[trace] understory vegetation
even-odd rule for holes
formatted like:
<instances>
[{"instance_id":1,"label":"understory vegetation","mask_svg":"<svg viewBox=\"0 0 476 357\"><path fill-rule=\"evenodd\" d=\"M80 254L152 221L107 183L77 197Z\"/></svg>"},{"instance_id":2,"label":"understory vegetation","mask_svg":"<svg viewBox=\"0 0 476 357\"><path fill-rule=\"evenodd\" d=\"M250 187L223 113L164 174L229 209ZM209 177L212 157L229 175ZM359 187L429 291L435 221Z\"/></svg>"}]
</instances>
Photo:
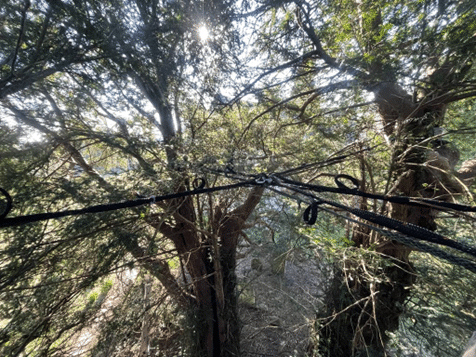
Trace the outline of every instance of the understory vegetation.
<instances>
[{"instance_id":1,"label":"understory vegetation","mask_svg":"<svg viewBox=\"0 0 476 357\"><path fill-rule=\"evenodd\" d=\"M476 325L476 209L474 181L476 174L476 1L438 0L277 0L165 0L0 0L0 356L97 356L300 356L319 357L378 356L461 356Z\"/></svg>"}]
</instances>

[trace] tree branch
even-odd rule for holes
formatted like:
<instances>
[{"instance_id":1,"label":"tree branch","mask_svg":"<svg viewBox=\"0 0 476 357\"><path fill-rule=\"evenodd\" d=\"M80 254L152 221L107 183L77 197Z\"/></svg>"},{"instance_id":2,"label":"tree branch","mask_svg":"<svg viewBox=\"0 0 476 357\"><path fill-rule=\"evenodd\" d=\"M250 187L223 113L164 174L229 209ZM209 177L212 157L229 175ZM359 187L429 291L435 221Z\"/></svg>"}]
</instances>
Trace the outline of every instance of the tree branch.
<instances>
[{"instance_id":1,"label":"tree branch","mask_svg":"<svg viewBox=\"0 0 476 357\"><path fill-rule=\"evenodd\" d=\"M21 23L20 32L15 50L14 51L11 66L11 73L15 72L14 71L15 63L17 58L18 52L23 41L23 37L25 30L26 15L27 11L30 6L31 5L30 0L25 0L25 5L23 9L22 10L22 18Z\"/></svg>"},{"instance_id":2,"label":"tree branch","mask_svg":"<svg viewBox=\"0 0 476 357\"><path fill-rule=\"evenodd\" d=\"M308 12L303 8L308 5L301 0L296 0L294 1L298 9L298 17L301 18L301 21L299 21L301 27L308 36L316 49L314 52L327 64L343 73L347 73L361 79L365 79L368 77L367 74L352 67L343 64L343 61L340 63L334 58L329 55L323 48L320 40L317 36ZM304 14L305 20L306 21L302 21L302 17L300 14Z\"/></svg>"},{"instance_id":3,"label":"tree branch","mask_svg":"<svg viewBox=\"0 0 476 357\"><path fill-rule=\"evenodd\" d=\"M235 98L230 101L229 106L235 103L241 98L244 93L249 93L249 90L259 81L263 78L277 71L288 68L294 64L299 63L318 54L318 51L311 51L295 59L266 71L259 76L241 91L235 96Z\"/></svg>"},{"instance_id":4,"label":"tree branch","mask_svg":"<svg viewBox=\"0 0 476 357\"><path fill-rule=\"evenodd\" d=\"M320 95L324 94L340 89L345 89L349 88L353 85L358 84L357 80L348 80L332 84L297 94L281 101L270 107L253 118L244 130L238 142L240 142L244 138L254 122L261 117L270 112L276 108L293 100L300 97L310 95ZM299 107L295 109L299 111Z\"/></svg>"},{"instance_id":5,"label":"tree branch","mask_svg":"<svg viewBox=\"0 0 476 357\"><path fill-rule=\"evenodd\" d=\"M8 109L12 111L19 120L28 125L33 127L52 138L62 145L69 153L75 161L86 173L97 181L99 185L107 191L111 193L115 189L103 178L96 171L92 166L88 164L78 149L73 146L66 138L62 137L53 131L44 126L32 118L31 118L21 110L17 108L7 100L3 100L3 102ZM56 103L52 102L55 112L62 117L62 114Z\"/></svg>"},{"instance_id":6,"label":"tree branch","mask_svg":"<svg viewBox=\"0 0 476 357\"><path fill-rule=\"evenodd\" d=\"M188 303L186 296L184 292L177 282L175 278L170 271L169 264L165 261L154 259L146 254L145 249L141 248L135 240L129 239L126 245L127 249L140 263L148 272L159 280L170 295L174 297L174 301L183 307L187 307Z\"/></svg>"}]
</instances>

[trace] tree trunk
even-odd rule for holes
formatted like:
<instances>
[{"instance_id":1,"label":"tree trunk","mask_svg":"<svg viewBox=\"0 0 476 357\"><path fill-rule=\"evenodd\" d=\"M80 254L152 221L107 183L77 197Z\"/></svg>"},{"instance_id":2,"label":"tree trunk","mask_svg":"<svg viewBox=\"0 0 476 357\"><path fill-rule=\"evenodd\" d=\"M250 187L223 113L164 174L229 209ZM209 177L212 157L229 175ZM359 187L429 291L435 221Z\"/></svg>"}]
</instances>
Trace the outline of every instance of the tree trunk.
<instances>
[{"instance_id":1,"label":"tree trunk","mask_svg":"<svg viewBox=\"0 0 476 357\"><path fill-rule=\"evenodd\" d=\"M236 251L239 237L247 219L261 199L263 188L255 187L249 194L245 202L230 212L223 212L220 207L214 210L210 218L211 226L211 232L200 231L195 223L196 219L196 211L193 199L189 197L175 200L169 204L169 209L177 223L173 226L161 221L156 227L168 238L173 242L191 280L191 287L188 292L182 291L183 298L177 301L188 301L185 307L188 311L191 335L191 353L195 356L217 357L234 356L239 355L239 325L236 290L237 282L235 271L236 265ZM156 275L170 293L176 291L175 282L165 278L167 268L163 267ZM186 188L182 187L178 191L182 191Z\"/></svg>"},{"instance_id":2,"label":"tree trunk","mask_svg":"<svg viewBox=\"0 0 476 357\"><path fill-rule=\"evenodd\" d=\"M384 347L388 339L386 332L398 330L400 315L414 279L413 269L408 257L413 249L378 234L372 242L369 238L369 228L356 226L353 232L353 240L358 247L368 248L373 244L377 252L392 260L394 264L384 268L384 278L369 280L366 262L358 265L354 262L346 262L346 271L342 271L335 277L335 285L331 292L327 315L346 309L345 313L332 317L332 321L320 333L326 343L320 345L321 352L329 356L385 356ZM454 195L462 194L465 188L461 183L470 184L476 171L476 160L467 160L458 173L453 171L460 155L453 147L442 145L434 145L436 141L426 140L436 134L436 129L443 121L446 105L440 102L436 104L413 103L410 96L397 83L383 83L373 88L385 132L394 146L393 173L395 184L391 194L397 195L445 200L450 200ZM385 213L393 218L432 230L436 230L435 211L429 208L392 204L386 206ZM361 201L361 209L367 209L365 200ZM460 181L455 179L456 174Z\"/></svg>"},{"instance_id":3,"label":"tree trunk","mask_svg":"<svg viewBox=\"0 0 476 357\"><path fill-rule=\"evenodd\" d=\"M150 334L149 336L150 325L149 308L150 300L151 280L149 275L147 275L143 283L144 294L143 297L144 313L141 330L140 347L138 356L142 357L150 355L149 351L150 345Z\"/></svg>"}]
</instances>

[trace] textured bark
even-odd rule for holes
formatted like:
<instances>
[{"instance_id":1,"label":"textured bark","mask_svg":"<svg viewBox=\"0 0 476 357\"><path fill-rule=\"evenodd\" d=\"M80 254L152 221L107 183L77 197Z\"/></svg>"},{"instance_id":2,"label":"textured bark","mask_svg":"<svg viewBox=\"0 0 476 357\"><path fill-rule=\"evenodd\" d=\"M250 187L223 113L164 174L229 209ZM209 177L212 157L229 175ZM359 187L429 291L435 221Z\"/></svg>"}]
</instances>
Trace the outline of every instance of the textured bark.
<instances>
[{"instance_id":1,"label":"textured bark","mask_svg":"<svg viewBox=\"0 0 476 357\"><path fill-rule=\"evenodd\" d=\"M143 287L144 291L143 300L144 309L144 313L141 330L140 346L139 351L139 356L149 356L150 336L149 334L150 330L150 319L148 310L149 308L150 300L151 280L148 275L144 280Z\"/></svg>"},{"instance_id":2,"label":"textured bark","mask_svg":"<svg viewBox=\"0 0 476 357\"><path fill-rule=\"evenodd\" d=\"M395 176L399 178L396 187L396 194L413 197L440 198L445 200L448 196L441 184L443 175L451 175L438 167L439 161L433 156L433 167L429 168L424 165L429 159L428 153L433 152L436 156L439 152L414 144L432 135L431 129L442 121L443 106L434 106L423 111L424 106L413 103L410 96L397 83L385 83L378 87L376 94L376 102L385 127L386 135L394 135L396 156L400 156L400 160L393 163ZM382 236L376 236L376 251L384 255L395 259L396 264L385 268L385 274L389 280L381 282L369 282L363 279L360 286L353 286L358 292L357 296L361 298L371 296L370 303L363 307L368 317L360 320L358 332L362 341L361 348L367 346L376 351L381 350L388 338L384 331L393 331L398 329L399 320L404 302L410 292L409 288L414 280L412 265L409 260L411 249L406 246ZM436 229L432 209L395 204L389 205L386 213L393 218L432 230ZM365 243L362 248L370 248ZM449 182L445 176L445 182Z\"/></svg>"},{"instance_id":3,"label":"textured bark","mask_svg":"<svg viewBox=\"0 0 476 357\"><path fill-rule=\"evenodd\" d=\"M152 275L156 276L173 296L176 301L189 310L195 344L192 353L197 356L218 357L239 355L239 325L236 289L237 283L235 271L236 265L236 251L239 237L245 226L245 222L260 200L264 189L259 187L252 189L244 203L228 213L217 207L211 220L212 232L203 232L198 229L196 223L196 213L193 199L188 197L171 201L168 208L175 220L175 226L162 222L156 225L164 236L170 239L174 244L191 279L191 289L187 292L183 290L171 276L167 264L158 267L159 262L152 258L142 259L144 265ZM133 249L129 248L133 255L138 258L145 252L137 246ZM178 191L183 191L186 187L180 187Z\"/></svg>"},{"instance_id":4,"label":"textured bark","mask_svg":"<svg viewBox=\"0 0 476 357\"><path fill-rule=\"evenodd\" d=\"M470 186L474 181L475 176L476 178L476 159L470 159L472 160L468 160L464 161L461 167L458 171L457 177L467 186Z\"/></svg>"},{"instance_id":5,"label":"textured bark","mask_svg":"<svg viewBox=\"0 0 476 357\"><path fill-rule=\"evenodd\" d=\"M225 357L240 356L239 343L239 337L240 335L236 288L237 284L237 279L235 271L236 265L236 254L239 236L244 227L246 221L260 200L264 189L260 187L256 187L250 193L247 199L244 203L229 214L224 216L220 223L218 234L222 242L220 254L220 258L222 273L222 284L224 296L224 306L219 310L218 317L218 328L220 344L221 356Z\"/></svg>"},{"instance_id":6,"label":"textured bark","mask_svg":"<svg viewBox=\"0 0 476 357\"><path fill-rule=\"evenodd\" d=\"M436 141L425 140L435 135L435 128L443 124L447 104L474 96L475 92L462 86L460 91L456 88L472 65L459 66L446 60L444 64L437 66L442 58L434 57L435 70L422 83L427 86L418 101L395 82L395 74L388 70L376 55L375 61L362 63L363 70L352 67L330 56L323 47L307 7L296 1L299 24L312 43L317 57L330 67L359 81L362 88L374 93L387 143L394 146L394 159L392 163L392 179L396 182L391 193L408 196L449 200L465 191L465 185L471 184L476 170L476 160L468 160L456 175L453 171L458 158L458 151L444 145L435 145ZM372 279L365 261L357 262L349 260L344 263L348 266L334 274L334 285L329 292L327 309L323 317L331 316L319 333L319 355L332 356L383 356L387 336L384 332L396 330L403 305L413 281L412 267L409 258L411 249L385 237L370 234L368 228L354 227L353 240L358 247L366 248L375 247L376 251L398 263L377 273L385 276ZM373 2L356 2L357 14L368 15L365 22L363 16L359 22L361 34L365 33L361 45L366 53L376 54L376 41L382 29L382 15L369 7ZM431 209L394 204L386 206L385 214L402 221L415 224L432 230L436 229L435 214ZM361 209L367 209L365 200L361 200Z\"/></svg>"},{"instance_id":7,"label":"textured bark","mask_svg":"<svg viewBox=\"0 0 476 357\"><path fill-rule=\"evenodd\" d=\"M191 353L195 356L220 357L239 355L239 325L236 289L237 283L235 271L236 265L236 251L239 237L245 227L245 222L260 200L264 189L257 187L252 189L244 203L228 213L219 207L215 209L211 222L212 231L207 233L197 228L194 202L191 196L169 202L168 208L175 221L174 225L163 222L148 222L158 229L164 236L172 241L190 277L190 289L182 288L171 273L167 262L146 254L146 250L140 247L136 240L124 239L124 244L128 250L150 274L159 280L177 304L189 313L190 330L193 331ZM184 191L185 187L181 186L178 191Z\"/></svg>"},{"instance_id":8,"label":"textured bark","mask_svg":"<svg viewBox=\"0 0 476 357\"><path fill-rule=\"evenodd\" d=\"M469 184L476 173L476 162L470 161L466 162L458 175L460 180L455 176L454 168L459 159L459 152L455 148L448 145L437 145L429 140L422 145L423 141L434 135L435 130L443 121L447 104L429 99L418 104L413 103L410 96L397 83L386 83L379 86L376 92L376 101L387 135L393 135L395 139L395 153L401 158L393 163L395 176L397 180L395 194L413 197L422 197L448 201L464 192L464 184ZM385 331L393 331L398 328L401 309L408 295L414 279L409 258L412 249L406 246L382 236L378 236L376 250L384 256L395 258L398 263L386 268L385 275L389 278L389 282L369 283L364 280L362 286L356 288L359 292L358 296L364 297L375 292L372 303L365 307L370 318L361 320L359 331L365 344L378 351L387 340ZM436 212L430 208L417 207L395 204L390 204L385 212L393 218L432 230L436 229ZM355 242L366 248L370 247L361 240Z\"/></svg>"},{"instance_id":9,"label":"textured bark","mask_svg":"<svg viewBox=\"0 0 476 357\"><path fill-rule=\"evenodd\" d=\"M330 343L320 345L321 353L332 355L362 355L384 356L384 346L388 339L386 331L390 332L398 329L402 308L414 281L413 269L410 259L411 248L383 236L374 234L370 240L370 229L356 225L353 231L353 240L358 247L367 248L374 246L376 251L392 259L395 264L384 268L385 279L368 279L369 274L365 263L347 262L346 270L340 275L336 275L334 288L327 300L332 301L326 314L333 314L344 309L345 313L333 318L320 333ZM459 151L450 145L439 145L437 141L426 140L434 135L434 129L444 121L446 103L429 98L418 104L413 103L410 96L397 83L383 83L373 87L376 101L386 135L392 138L396 160L392 163L395 182L392 194L437 199L447 201L465 193L476 175L476 160L466 160L458 172L453 171L459 159ZM385 213L393 218L432 230L436 229L436 212L430 208L392 204L387 206ZM365 189L365 175L361 176L362 189ZM362 199L360 208L367 209L366 201Z\"/></svg>"},{"instance_id":10,"label":"textured bark","mask_svg":"<svg viewBox=\"0 0 476 357\"><path fill-rule=\"evenodd\" d=\"M375 102L377 103L379 112L382 118L385 132L387 136L391 136L400 131L401 129L401 125L405 119L412 115L412 113L416 110L417 106L412 101L412 97L408 94L396 83L385 82L377 85L373 88L373 90L375 97Z\"/></svg>"}]
</instances>

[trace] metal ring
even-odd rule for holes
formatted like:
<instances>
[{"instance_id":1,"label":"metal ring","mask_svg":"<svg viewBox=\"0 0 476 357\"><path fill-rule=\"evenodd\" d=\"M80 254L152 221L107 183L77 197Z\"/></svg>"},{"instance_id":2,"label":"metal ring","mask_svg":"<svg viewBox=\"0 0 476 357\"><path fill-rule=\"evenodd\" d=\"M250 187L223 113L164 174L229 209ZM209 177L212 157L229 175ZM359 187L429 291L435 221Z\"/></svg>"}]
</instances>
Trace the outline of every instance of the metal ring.
<instances>
[{"instance_id":1,"label":"metal ring","mask_svg":"<svg viewBox=\"0 0 476 357\"><path fill-rule=\"evenodd\" d=\"M254 181L258 184L272 184L273 182L273 178L269 177L265 174L260 174L260 176Z\"/></svg>"}]
</instances>

